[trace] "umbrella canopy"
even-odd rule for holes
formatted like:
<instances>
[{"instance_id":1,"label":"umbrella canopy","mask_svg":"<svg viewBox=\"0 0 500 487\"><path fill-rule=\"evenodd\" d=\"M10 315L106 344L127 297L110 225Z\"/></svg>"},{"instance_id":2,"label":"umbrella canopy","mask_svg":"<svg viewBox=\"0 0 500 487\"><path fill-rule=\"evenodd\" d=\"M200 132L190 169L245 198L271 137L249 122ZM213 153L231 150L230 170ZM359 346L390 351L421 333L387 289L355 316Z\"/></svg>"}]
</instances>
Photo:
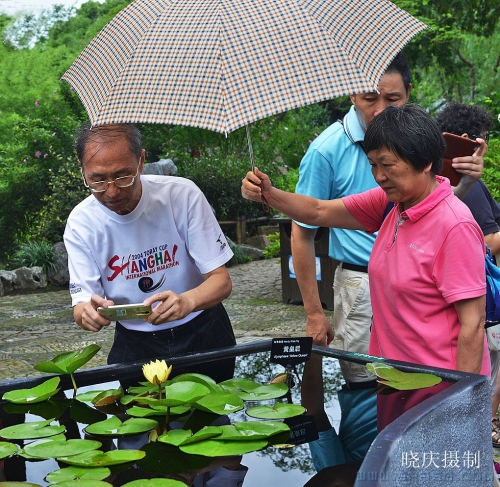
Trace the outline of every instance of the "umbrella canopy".
<instances>
[{"instance_id":1,"label":"umbrella canopy","mask_svg":"<svg viewBox=\"0 0 500 487\"><path fill-rule=\"evenodd\" d=\"M352 93L375 91L381 76L392 59L412 37L425 28L424 24L387 0L135 0L112 19L84 50L63 76L77 92L87 111L92 125L127 122L164 123L198 127L227 134L254 121L298 107Z\"/></svg>"}]
</instances>

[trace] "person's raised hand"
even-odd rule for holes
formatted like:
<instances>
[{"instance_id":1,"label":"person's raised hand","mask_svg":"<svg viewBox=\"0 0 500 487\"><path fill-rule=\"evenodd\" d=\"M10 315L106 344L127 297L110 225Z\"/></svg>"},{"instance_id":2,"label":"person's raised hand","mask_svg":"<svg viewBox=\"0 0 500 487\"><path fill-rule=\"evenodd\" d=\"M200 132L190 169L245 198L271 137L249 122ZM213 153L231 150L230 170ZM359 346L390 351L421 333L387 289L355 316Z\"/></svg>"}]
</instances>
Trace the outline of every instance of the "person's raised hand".
<instances>
[{"instance_id":1,"label":"person's raised hand","mask_svg":"<svg viewBox=\"0 0 500 487\"><path fill-rule=\"evenodd\" d=\"M96 332L100 331L103 327L107 327L111 322L106 318L100 315L97 310L98 307L107 307L115 304L112 300L107 300L96 294L94 294L89 302L85 303L80 303L76 306L82 306L81 311L81 322L80 327L86 330Z\"/></svg>"},{"instance_id":2,"label":"person's raised hand","mask_svg":"<svg viewBox=\"0 0 500 487\"><path fill-rule=\"evenodd\" d=\"M147 298L143 303L145 305L152 305L156 302L160 302L152 309L152 311L147 318L148 322L154 325L157 325L168 322L182 319L194 310L194 305L188 297L184 294L178 294L170 290L167 291L164 291Z\"/></svg>"},{"instance_id":3,"label":"person's raised hand","mask_svg":"<svg viewBox=\"0 0 500 487\"><path fill-rule=\"evenodd\" d=\"M270 192L272 187L269 177L264 173L255 168L255 172L249 171L246 175L242 182L241 192L243 197L246 199L259 202L263 201L263 197L266 198Z\"/></svg>"},{"instance_id":4,"label":"person's raised hand","mask_svg":"<svg viewBox=\"0 0 500 487\"><path fill-rule=\"evenodd\" d=\"M485 139L478 138L474 141L479 145L471 156L465 156L453 158L452 165L454 169L463 174L464 184L471 184L481 178L484 165L484 156L488 149Z\"/></svg>"}]
</instances>

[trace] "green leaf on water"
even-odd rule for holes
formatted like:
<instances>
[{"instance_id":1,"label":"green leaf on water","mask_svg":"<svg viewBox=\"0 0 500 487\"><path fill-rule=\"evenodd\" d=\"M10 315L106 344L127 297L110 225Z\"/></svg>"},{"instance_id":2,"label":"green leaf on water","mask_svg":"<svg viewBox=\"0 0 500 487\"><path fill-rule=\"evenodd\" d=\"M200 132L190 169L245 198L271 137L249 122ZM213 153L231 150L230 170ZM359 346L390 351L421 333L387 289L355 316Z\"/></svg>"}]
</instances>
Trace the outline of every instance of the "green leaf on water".
<instances>
[{"instance_id":1,"label":"green leaf on water","mask_svg":"<svg viewBox=\"0 0 500 487\"><path fill-rule=\"evenodd\" d=\"M139 479L126 483L121 487L186 487L186 483L172 479Z\"/></svg>"},{"instance_id":2,"label":"green leaf on water","mask_svg":"<svg viewBox=\"0 0 500 487\"><path fill-rule=\"evenodd\" d=\"M24 451L32 458L48 459L63 456L70 456L75 455L100 448L102 444L98 441L85 439L63 439L40 443L32 443L25 446Z\"/></svg>"},{"instance_id":3,"label":"green leaf on water","mask_svg":"<svg viewBox=\"0 0 500 487\"><path fill-rule=\"evenodd\" d=\"M49 420L30 422L15 425L4 428L1 431L1 436L6 439L33 439L50 437L65 432L65 426L51 426L50 423L54 420L49 418Z\"/></svg>"},{"instance_id":4,"label":"green leaf on water","mask_svg":"<svg viewBox=\"0 0 500 487\"><path fill-rule=\"evenodd\" d=\"M439 384L442 380L441 378L433 374L427 373L410 373L401 371L389 365L382 363L368 363L367 366L368 370L377 375L380 384L386 386L399 390L413 390L427 388Z\"/></svg>"},{"instance_id":5,"label":"green leaf on water","mask_svg":"<svg viewBox=\"0 0 500 487\"><path fill-rule=\"evenodd\" d=\"M215 381L210 377L202 374L196 373L186 373L175 377L171 382L174 383L187 381L192 382L196 382L201 384L208 388L208 389L213 390L217 389L217 385Z\"/></svg>"},{"instance_id":6,"label":"green leaf on water","mask_svg":"<svg viewBox=\"0 0 500 487\"><path fill-rule=\"evenodd\" d=\"M241 378L235 378L223 382L219 384L225 391L237 395L242 399L246 401L251 401L266 400L278 398L284 396L288 391L288 387L284 382L263 385L249 379Z\"/></svg>"},{"instance_id":7,"label":"green leaf on water","mask_svg":"<svg viewBox=\"0 0 500 487\"><path fill-rule=\"evenodd\" d=\"M58 355L49 361L37 363L34 367L35 369L42 372L60 374L72 374L79 368L86 363L99 351L101 347L95 344L91 344L83 349L70 352L66 352Z\"/></svg>"},{"instance_id":8,"label":"green leaf on water","mask_svg":"<svg viewBox=\"0 0 500 487\"><path fill-rule=\"evenodd\" d=\"M75 483L79 487L114 487L111 483L104 481L100 480L88 479L84 479L76 481L65 481L57 484L57 487L75 487Z\"/></svg>"},{"instance_id":9,"label":"green leaf on water","mask_svg":"<svg viewBox=\"0 0 500 487\"><path fill-rule=\"evenodd\" d=\"M26 389L19 389L6 392L3 396L2 399L15 404L29 404L41 402L49 398L54 395L59 391L58 386L60 381L60 377L54 377L32 388Z\"/></svg>"},{"instance_id":10,"label":"green leaf on water","mask_svg":"<svg viewBox=\"0 0 500 487\"><path fill-rule=\"evenodd\" d=\"M267 446L268 442L264 440L234 441L225 441L214 439L210 439L199 442L179 446L180 450L189 454L195 454L213 458L213 457L230 456L242 455L250 452L259 450Z\"/></svg>"},{"instance_id":11,"label":"green leaf on water","mask_svg":"<svg viewBox=\"0 0 500 487\"><path fill-rule=\"evenodd\" d=\"M137 461L145 457L145 452L140 450L115 450L104 452L99 450L96 450L69 457L58 457L57 460L70 465L85 467L107 467L113 465L117 465Z\"/></svg>"},{"instance_id":12,"label":"green leaf on water","mask_svg":"<svg viewBox=\"0 0 500 487\"><path fill-rule=\"evenodd\" d=\"M40 484L31 483L31 482L11 481L2 481L4 482L0 482L0 487L41 487Z\"/></svg>"},{"instance_id":13,"label":"green leaf on water","mask_svg":"<svg viewBox=\"0 0 500 487\"><path fill-rule=\"evenodd\" d=\"M9 457L14 454L18 451L18 447L16 444L8 442L0 441L0 459L3 459Z\"/></svg>"},{"instance_id":14,"label":"green leaf on water","mask_svg":"<svg viewBox=\"0 0 500 487\"><path fill-rule=\"evenodd\" d=\"M167 406L157 406L153 404L148 408L137 406L133 406L127 410L127 415L135 417L143 417L160 416L165 417L167 410ZM191 409L189 406L179 406L170 408L170 415L180 415L185 413Z\"/></svg>"},{"instance_id":15,"label":"green leaf on water","mask_svg":"<svg viewBox=\"0 0 500 487\"><path fill-rule=\"evenodd\" d=\"M172 445L177 446L184 442L187 439L192 437L192 433L191 430L185 430L179 429L177 430L171 430L164 434L160 435L157 439L158 442L164 443Z\"/></svg>"},{"instance_id":16,"label":"green leaf on water","mask_svg":"<svg viewBox=\"0 0 500 487\"><path fill-rule=\"evenodd\" d=\"M282 403L275 403L274 406L265 405L248 408L245 413L249 416L260 419L283 419L301 415L305 412L305 408L299 405Z\"/></svg>"},{"instance_id":17,"label":"green leaf on water","mask_svg":"<svg viewBox=\"0 0 500 487\"><path fill-rule=\"evenodd\" d=\"M86 433L93 435L104 436L113 436L118 437L128 435L135 435L150 431L157 427L158 423L157 421L149 419L137 418L132 418L123 422L116 416L112 416L106 420L89 425L84 429Z\"/></svg>"},{"instance_id":18,"label":"green leaf on water","mask_svg":"<svg viewBox=\"0 0 500 487\"><path fill-rule=\"evenodd\" d=\"M143 404L172 407L184 405L193 403L210 393L210 389L200 383L184 381L185 382L180 382L169 385L164 388L164 397L162 400L149 397L142 397L138 400Z\"/></svg>"},{"instance_id":19,"label":"green leaf on water","mask_svg":"<svg viewBox=\"0 0 500 487\"><path fill-rule=\"evenodd\" d=\"M194 408L221 415L225 415L231 413L241 410L244 406L243 400L239 397L233 394L226 394L210 393L193 404Z\"/></svg>"},{"instance_id":20,"label":"green leaf on water","mask_svg":"<svg viewBox=\"0 0 500 487\"><path fill-rule=\"evenodd\" d=\"M111 472L109 468L105 467L97 467L90 468L69 466L71 467L65 467L50 473L46 476L46 480L51 483L55 483L75 481L86 480L102 480L110 476Z\"/></svg>"}]
</instances>

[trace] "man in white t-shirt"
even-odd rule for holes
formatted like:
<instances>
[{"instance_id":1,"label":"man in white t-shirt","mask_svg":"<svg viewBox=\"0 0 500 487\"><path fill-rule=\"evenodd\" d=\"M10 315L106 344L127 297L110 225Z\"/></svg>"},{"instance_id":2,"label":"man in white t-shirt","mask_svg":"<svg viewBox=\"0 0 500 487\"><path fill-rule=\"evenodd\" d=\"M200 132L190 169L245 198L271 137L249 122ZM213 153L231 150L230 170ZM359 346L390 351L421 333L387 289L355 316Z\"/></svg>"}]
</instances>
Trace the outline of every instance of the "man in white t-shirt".
<instances>
[{"instance_id":1,"label":"man in white t-shirt","mask_svg":"<svg viewBox=\"0 0 500 487\"><path fill-rule=\"evenodd\" d=\"M70 288L75 320L82 329L96 332L110 325L110 321L98 313L97 308L115 304L142 303L153 306L151 314L144 320L116 322L114 342L108 357L108 364L139 361L235 345L235 337L227 314L221 303L231 292L232 282L225 266L233 254L204 195L194 183L184 178L166 176L142 175L145 158L139 131L130 124L112 124L94 127L84 124L78 135L76 148L84 182L92 194L75 207L68 218L64 239L69 258ZM234 359L206 363L189 369L209 375L217 381L232 378L234 371ZM187 371L178 367L172 373Z\"/></svg>"}]
</instances>

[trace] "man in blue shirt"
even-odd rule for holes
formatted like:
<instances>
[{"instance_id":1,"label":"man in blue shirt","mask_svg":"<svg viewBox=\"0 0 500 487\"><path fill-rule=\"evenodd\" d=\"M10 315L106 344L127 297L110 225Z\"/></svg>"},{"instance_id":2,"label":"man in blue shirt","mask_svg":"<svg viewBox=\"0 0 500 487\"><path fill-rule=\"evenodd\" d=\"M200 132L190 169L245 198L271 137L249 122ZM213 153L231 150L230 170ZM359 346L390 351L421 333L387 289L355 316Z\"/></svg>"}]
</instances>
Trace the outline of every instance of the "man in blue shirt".
<instances>
[{"instance_id":1,"label":"man in blue shirt","mask_svg":"<svg viewBox=\"0 0 500 487\"><path fill-rule=\"evenodd\" d=\"M326 346L330 344L335 348L355 353L367 354L372 313L371 307L367 268L375 236L354 230L330 229L329 257L339 262L334 277L334 308L333 317L335 334L322 306L316 280L314 238L317 228L293 221L291 240L294 269L306 312L306 333L313 338L315 344ZM296 192L322 199L333 199L365 191L376 187L369 162L363 148L364 135L368 124L389 105L402 106L408 101L411 90L411 72L405 57L400 53L393 60L379 82L378 92L351 94L352 107L342 121L335 122L314 140L301 162ZM338 437L333 428L320 432L320 441L310 445L316 464L321 467L362 459L377 432L375 411L376 395L372 394L376 386L376 379L363 365L341 360L342 372L345 382L338 396L343 413ZM484 141L474 155L454 160L454 167L465 175L454 191L461 198L481 175L486 145ZM332 443L336 445L333 457L328 460L323 456ZM372 410L372 414L360 414Z\"/></svg>"}]
</instances>

